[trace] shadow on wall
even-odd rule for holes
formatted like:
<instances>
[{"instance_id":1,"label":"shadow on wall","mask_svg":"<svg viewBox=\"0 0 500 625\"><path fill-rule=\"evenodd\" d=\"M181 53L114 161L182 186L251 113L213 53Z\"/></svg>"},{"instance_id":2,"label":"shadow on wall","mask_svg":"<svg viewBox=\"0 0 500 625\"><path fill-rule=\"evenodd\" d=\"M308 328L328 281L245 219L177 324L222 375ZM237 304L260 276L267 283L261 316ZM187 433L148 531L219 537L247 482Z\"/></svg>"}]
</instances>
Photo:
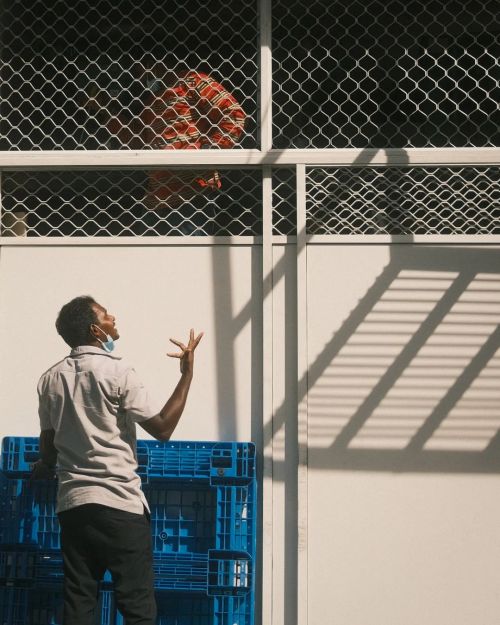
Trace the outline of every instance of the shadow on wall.
<instances>
[{"instance_id":1,"label":"shadow on wall","mask_svg":"<svg viewBox=\"0 0 500 625\"><path fill-rule=\"evenodd\" d=\"M392 244L389 263L309 369L308 376L308 413L309 467L315 469L346 470L495 473L500 471L500 387L498 383L500 364L500 259L496 250Z\"/></svg>"},{"instance_id":2,"label":"shadow on wall","mask_svg":"<svg viewBox=\"0 0 500 625\"><path fill-rule=\"evenodd\" d=\"M308 466L313 469L346 470L495 473L500 471L500 352L500 257L497 250L475 247L411 244L411 237L406 243L390 245L390 262L308 369L307 378L299 380L298 387L308 391ZM399 179L387 182L386 216L391 219L391 209L405 205L405 194ZM283 404L275 412L273 422L264 425L264 446L285 423L290 428L289 407ZM406 150L387 152L387 165L403 165L409 162ZM360 153L353 166L370 164L378 150L369 148ZM285 262L280 262L274 267L273 284L286 277ZM405 219L405 229L396 231L412 234L411 217L398 210L396 217ZM294 318L285 321L296 326L293 300L286 313ZM274 478L281 479L284 473L274 461ZM295 340L288 334L287 342Z\"/></svg>"},{"instance_id":3,"label":"shadow on wall","mask_svg":"<svg viewBox=\"0 0 500 625\"><path fill-rule=\"evenodd\" d=\"M217 356L215 361L218 416L218 437L222 440L240 440L237 418L238 408L237 403L236 344L245 327L250 323L250 388L251 440L260 445L262 420L261 397L262 363L262 335L261 302L262 292L261 285L262 263L260 248L251 246L251 296L241 311L234 311L233 294L234 283L240 279L233 269L230 245L212 246L212 268L215 314L215 339L217 347Z\"/></svg>"}]
</instances>

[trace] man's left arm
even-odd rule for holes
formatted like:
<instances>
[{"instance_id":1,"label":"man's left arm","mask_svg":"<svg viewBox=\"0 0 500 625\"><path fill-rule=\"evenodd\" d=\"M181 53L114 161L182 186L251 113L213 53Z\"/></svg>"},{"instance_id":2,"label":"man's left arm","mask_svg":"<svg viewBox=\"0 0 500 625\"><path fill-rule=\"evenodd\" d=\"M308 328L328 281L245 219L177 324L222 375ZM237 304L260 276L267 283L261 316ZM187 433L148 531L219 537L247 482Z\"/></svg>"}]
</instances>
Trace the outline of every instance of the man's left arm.
<instances>
[{"instance_id":1,"label":"man's left arm","mask_svg":"<svg viewBox=\"0 0 500 625\"><path fill-rule=\"evenodd\" d=\"M40 431L39 446L40 458L33 466L31 478L35 480L40 479L50 479L55 477L55 469L57 462L57 450L54 445L55 430L51 429L50 429Z\"/></svg>"},{"instance_id":2,"label":"man's left arm","mask_svg":"<svg viewBox=\"0 0 500 625\"><path fill-rule=\"evenodd\" d=\"M33 466L31 479L50 479L55 477L55 468L57 461L57 450L54 444L55 431L52 427L50 417L51 407L50 396L48 392L46 379L44 375L39 381L37 389L39 403L38 409L40 424L39 450L40 458Z\"/></svg>"}]
</instances>

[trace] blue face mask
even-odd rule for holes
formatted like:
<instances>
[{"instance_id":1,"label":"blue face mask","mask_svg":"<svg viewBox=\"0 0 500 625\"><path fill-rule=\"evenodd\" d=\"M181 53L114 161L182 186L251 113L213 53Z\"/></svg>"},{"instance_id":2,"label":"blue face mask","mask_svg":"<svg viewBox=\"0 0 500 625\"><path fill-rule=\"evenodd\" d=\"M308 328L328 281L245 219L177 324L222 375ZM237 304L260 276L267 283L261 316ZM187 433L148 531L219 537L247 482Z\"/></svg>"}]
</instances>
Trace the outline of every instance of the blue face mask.
<instances>
[{"instance_id":1,"label":"blue face mask","mask_svg":"<svg viewBox=\"0 0 500 625\"><path fill-rule=\"evenodd\" d=\"M153 78L148 79L145 83L146 88L156 94L162 90L163 85L162 81L157 78L153 77Z\"/></svg>"},{"instance_id":2,"label":"blue face mask","mask_svg":"<svg viewBox=\"0 0 500 625\"><path fill-rule=\"evenodd\" d=\"M107 341L102 341L102 340L97 338L97 339L101 344L103 349L108 353L112 352L115 348L115 344L113 339L110 335L105 333L99 326L95 326L106 336Z\"/></svg>"}]
</instances>

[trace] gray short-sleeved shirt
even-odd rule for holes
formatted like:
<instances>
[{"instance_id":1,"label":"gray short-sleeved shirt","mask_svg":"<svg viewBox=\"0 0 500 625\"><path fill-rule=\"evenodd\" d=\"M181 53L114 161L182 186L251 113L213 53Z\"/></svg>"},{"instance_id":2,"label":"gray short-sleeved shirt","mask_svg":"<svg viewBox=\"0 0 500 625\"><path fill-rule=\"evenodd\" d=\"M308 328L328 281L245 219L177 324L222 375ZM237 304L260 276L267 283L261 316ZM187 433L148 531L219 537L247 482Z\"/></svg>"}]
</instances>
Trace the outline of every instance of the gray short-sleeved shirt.
<instances>
[{"instance_id":1,"label":"gray short-sleeved shirt","mask_svg":"<svg viewBox=\"0 0 500 625\"><path fill-rule=\"evenodd\" d=\"M52 367L41 376L38 386L40 426L42 430L53 429L55 433L54 444L58 452L58 492L57 511L60 512L83 504L96 503L135 513L142 514L144 506L148 508L137 472L135 423L147 420L159 414L159 408L151 406L147 392L133 368L123 363L120 357L107 353L101 348L90 346L81 346L72 350L69 356Z\"/></svg>"}]
</instances>

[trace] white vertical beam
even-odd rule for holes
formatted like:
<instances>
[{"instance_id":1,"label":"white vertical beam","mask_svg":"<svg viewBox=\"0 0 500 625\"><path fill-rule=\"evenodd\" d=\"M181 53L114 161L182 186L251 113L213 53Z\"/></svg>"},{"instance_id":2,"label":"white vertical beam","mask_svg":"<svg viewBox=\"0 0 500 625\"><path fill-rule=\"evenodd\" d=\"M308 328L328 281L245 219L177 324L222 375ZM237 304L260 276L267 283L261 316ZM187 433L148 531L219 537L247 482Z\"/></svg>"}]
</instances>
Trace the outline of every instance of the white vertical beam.
<instances>
[{"instance_id":1,"label":"white vertical beam","mask_svg":"<svg viewBox=\"0 0 500 625\"><path fill-rule=\"evenodd\" d=\"M273 379L273 336L272 281L273 265L272 242L272 171L270 167L263 167L262 256L263 288L263 364L262 368L263 376L262 384L263 390L263 431L272 433L263 440L262 523L263 532L262 541L263 549L262 560L262 625L272 625L273 621L273 450L273 395L272 391ZM272 62L271 45L272 41L271 6L272 0L259 0L260 22L260 79L259 100L260 147L263 154L272 148Z\"/></svg>"},{"instance_id":2,"label":"white vertical beam","mask_svg":"<svg viewBox=\"0 0 500 625\"><path fill-rule=\"evenodd\" d=\"M260 120L260 147L263 154L272 148L272 5L272 0L260 0L259 9L260 7L260 104L259 108Z\"/></svg>"},{"instance_id":3,"label":"white vertical beam","mask_svg":"<svg viewBox=\"0 0 500 625\"><path fill-rule=\"evenodd\" d=\"M263 470L262 521L263 533L262 542L263 546L262 565L262 625L271 625L273 621L272 599L273 591L273 426L273 307L272 296L273 264L272 241L272 171L270 167L263 167L263 174L262 265L263 293L263 344L262 353L263 361L262 365L263 377L262 385L263 393L263 431L271 433L263 439Z\"/></svg>"},{"instance_id":4,"label":"white vertical beam","mask_svg":"<svg viewBox=\"0 0 500 625\"><path fill-rule=\"evenodd\" d=\"M297 190L297 362L298 368L297 409L298 431L298 532L297 559L298 577L297 581L298 589L298 599L297 612L299 625L307 625L308 619L308 454L307 393L308 389L307 376L308 365L307 350L307 256L306 233L306 169L304 164L298 164L296 168Z\"/></svg>"}]
</instances>

